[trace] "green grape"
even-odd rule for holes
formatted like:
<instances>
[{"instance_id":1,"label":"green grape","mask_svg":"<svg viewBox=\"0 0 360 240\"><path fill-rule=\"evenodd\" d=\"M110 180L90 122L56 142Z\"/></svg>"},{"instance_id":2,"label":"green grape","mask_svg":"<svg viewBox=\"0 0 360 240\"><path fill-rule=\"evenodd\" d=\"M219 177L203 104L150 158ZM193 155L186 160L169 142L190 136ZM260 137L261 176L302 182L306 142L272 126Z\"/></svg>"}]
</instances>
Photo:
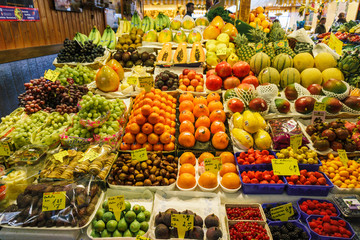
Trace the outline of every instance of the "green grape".
<instances>
[{"instance_id":1,"label":"green grape","mask_svg":"<svg viewBox=\"0 0 360 240\"><path fill-rule=\"evenodd\" d=\"M78 114L78 116L82 119L93 121L100 117L101 116L105 116L111 108L110 101L99 95L93 95L93 93L91 92L87 92L89 93L85 95L81 98L83 99L80 104L81 105L81 109Z\"/></svg>"},{"instance_id":2,"label":"green grape","mask_svg":"<svg viewBox=\"0 0 360 240\"><path fill-rule=\"evenodd\" d=\"M111 114L109 118L109 120L117 120L123 115L125 108L125 103L120 99L116 99L115 101L111 101L110 103L111 109L110 107Z\"/></svg>"},{"instance_id":3,"label":"green grape","mask_svg":"<svg viewBox=\"0 0 360 240\"><path fill-rule=\"evenodd\" d=\"M85 66L77 65L76 67L72 68L67 65L62 66L64 67L59 68L59 67L54 70L60 72L58 79L61 83L61 84L65 86L69 84L67 81L67 78L73 78L75 84L80 84L78 85L87 84L95 80L95 73L96 71L91 68Z\"/></svg>"},{"instance_id":4,"label":"green grape","mask_svg":"<svg viewBox=\"0 0 360 240\"><path fill-rule=\"evenodd\" d=\"M108 137L116 134L120 129L120 125L118 121L108 121L101 126L101 127L94 129L94 133L102 137Z\"/></svg>"},{"instance_id":5,"label":"green grape","mask_svg":"<svg viewBox=\"0 0 360 240\"><path fill-rule=\"evenodd\" d=\"M19 109L21 108L17 109L12 113L11 114L1 118L0 129L0 136L10 130L11 126L12 128L22 116L23 110L21 110Z\"/></svg>"},{"instance_id":6,"label":"green grape","mask_svg":"<svg viewBox=\"0 0 360 240\"><path fill-rule=\"evenodd\" d=\"M79 121L78 120L74 120L74 122L73 126L69 128L66 134L69 136L85 138L91 138L92 136L91 132L88 129L81 125Z\"/></svg>"}]
</instances>

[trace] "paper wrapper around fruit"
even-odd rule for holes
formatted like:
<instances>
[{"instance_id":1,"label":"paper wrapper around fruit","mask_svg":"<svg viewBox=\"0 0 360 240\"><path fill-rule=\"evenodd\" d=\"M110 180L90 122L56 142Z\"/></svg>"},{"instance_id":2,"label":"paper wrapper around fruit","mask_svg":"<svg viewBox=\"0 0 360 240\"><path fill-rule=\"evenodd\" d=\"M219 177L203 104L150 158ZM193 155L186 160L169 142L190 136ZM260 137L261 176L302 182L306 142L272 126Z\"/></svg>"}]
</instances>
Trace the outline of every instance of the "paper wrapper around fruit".
<instances>
[{"instance_id":1,"label":"paper wrapper around fruit","mask_svg":"<svg viewBox=\"0 0 360 240\"><path fill-rule=\"evenodd\" d=\"M353 114L360 115L360 111L355 111L357 110L352 109L343 103L341 101L342 107L342 111L353 113Z\"/></svg>"},{"instance_id":2,"label":"paper wrapper around fruit","mask_svg":"<svg viewBox=\"0 0 360 240\"><path fill-rule=\"evenodd\" d=\"M325 95L329 97L333 97L339 99L340 101L345 99L345 98L349 96L350 92L350 85L346 82L342 81L346 86L347 88L345 92L341 94L339 94L327 91L323 89L322 90Z\"/></svg>"},{"instance_id":3,"label":"paper wrapper around fruit","mask_svg":"<svg viewBox=\"0 0 360 240\"><path fill-rule=\"evenodd\" d=\"M79 150L84 149L86 149L89 144L93 141L93 138L84 138L72 136L68 136L67 133L67 132L70 127L67 127L61 135L60 133L60 139L61 145L67 148L75 149Z\"/></svg>"},{"instance_id":4,"label":"paper wrapper around fruit","mask_svg":"<svg viewBox=\"0 0 360 240\"><path fill-rule=\"evenodd\" d=\"M94 141L99 144L103 145L104 144L110 145L112 149L112 150L116 150L117 145L123 133L123 129L121 126L120 129L117 133L113 135L107 136L104 137L96 134L94 136Z\"/></svg>"},{"instance_id":5,"label":"paper wrapper around fruit","mask_svg":"<svg viewBox=\"0 0 360 240\"><path fill-rule=\"evenodd\" d=\"M255 89L251 88L247 90L236 88L234 88L235 92L239 98L240 99L247 105L248 105L251 100L256 97L257 93Z\"/></svg>"},{"instance_id":6,"label":"paper wrapper around fruit","mask_svg":"<svg viewBox=\"0 0 360 240\"><path fill-rule=\"evenodd\" d=\"M271 84L267 85L262 85L257 87L256 89L257 95L265 100L265 101L270 102L275 99L278 95L278 91L279 91L278 87L274 84Z\"/></svg>"}]
</instances>

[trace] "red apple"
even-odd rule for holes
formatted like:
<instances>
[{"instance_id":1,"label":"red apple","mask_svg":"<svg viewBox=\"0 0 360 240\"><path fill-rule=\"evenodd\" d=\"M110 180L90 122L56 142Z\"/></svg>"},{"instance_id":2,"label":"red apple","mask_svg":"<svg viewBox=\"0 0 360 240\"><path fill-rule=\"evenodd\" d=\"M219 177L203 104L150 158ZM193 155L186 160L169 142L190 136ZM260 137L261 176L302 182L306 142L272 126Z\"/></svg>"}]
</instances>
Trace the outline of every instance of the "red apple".
<instances>
[{"instance_id":1,"label":"red apple","mask_svg":"<svg viewBox=\"0 0 360 240\"><path fill-rule=\"evenodd\" d=\"M317 84L312 84L308 86L307 89L312 95L321 95L322 87L321 85Z\"/></svg>"},{"instance_id":2,"label":"red apple","mask_svg":"<svg viewBox=\"0 0 360 240\"><path fill-rule=\"evenodd\" d=\"M231 75L232 71L231 65L225 61L221 61L223 62L218 63L216 67L215 66L215 70L218 76L222 77L220 78L225 78Z\"/></svg>"},{"instance_id":3,"label":"red apple","mask_svg":"<svg viewBox=\"0 0 360 240\"><path fill-rule=\"evenodd\" d=\"M210 75L216 75L216 73L215 69L213 69L209 70L206 74L207 79Z\"/></svg>"},{"instance_id":4,"label":"red apple","mask_svg":"<svg viewBox=\"0 0 360 240\"><path fill-rule=\"evenodd\" d=\"M235 113L236 112L242 113L243 112L245 107L244 108L244 104L240 99L234 98L233 98L228 101L228 107L231 111Z\"/></svg>"},{"instance_id":5,"label":"red apple","mask_svg":"<svg viewBox=\"0 0 360 240\"><path fill-rule=\"evenodd\" d=\"M250 75L246 77L242 80L242 83L245 83L254 85L255 89L258 85L259 87L259 82L257 78L257 77Z\"/></svg>"},{"instance_id":6,"label":"red apple","mask_svg":"<svg viewBox=\"0 0 360 240\"><path fill-rule=\"evenodd\" d=\"M232 71L235 76L239 78L242 78L248 75L250 71L250 66L247 62L241 61L236 63L235 63L232 68Z\"/></svg>"},{"instance_id":7,"label":"red apple","mask_svg":"<svg viewBox=\"0 0 360 240\"><path fill-rule=\"evenodd\" d=\"M214 91L219 90L222 86L222 80L219 76L215 75L210 75L206 80L206 88L209 90Z\"/></svg>"},{"instance_id":8,"label":"red apple","mask_svg":"<svg viewBox=\"0 0 360 240\"><path fill-rule=\"evenodd\" d=\"M186 75L191 71L188 69L183 69L183 72L182 72L184 76Z\"/></svg>"}]
</instances>

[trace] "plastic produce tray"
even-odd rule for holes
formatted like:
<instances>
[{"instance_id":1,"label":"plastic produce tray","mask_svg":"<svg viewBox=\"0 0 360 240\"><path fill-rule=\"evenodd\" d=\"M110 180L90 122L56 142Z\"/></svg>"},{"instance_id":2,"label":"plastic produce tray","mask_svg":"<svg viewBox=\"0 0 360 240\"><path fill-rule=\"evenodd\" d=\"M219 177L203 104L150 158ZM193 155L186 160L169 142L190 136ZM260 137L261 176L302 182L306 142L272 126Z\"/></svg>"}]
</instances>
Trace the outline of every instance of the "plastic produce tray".
<instances>
[{"instance_id":1,"label":"plastic produce tray","mask_svg":"<svg viewBox=\"0 0 360 240\"><path fill-rule=\"evenodd\" d=\"M266 222L266 217L262 207L261 208L261 204L257 203L250 203L248 204L225 204L225 211L226 213L226 208L233 208L240 207L238 208L244 207L242 208L247 207L255 208L259 209L260 213L260 214L262 218L261 220L232 220L228 219L227 213L225 218L227 221L228 222L236 222L243 221L260 222Z\"/></svg>"},{"instance_id":2,"label":"plastic produce tray","mask_svg":"<svg viewBox=\"0 0 360 240\"><path fill-rule=\"evenodd\" d=\"M299 163L298 165L300 170L307 169L305 170L312 171L318 171L320 166L322 166L322 164L320 160L318 160L318 164L303 164Z\"/></svg>"},{"instance_id":3,"label":"plastic produce tray","mask_svg":"<svg viewBox=\"0 0 360 240\"><path fill-rule=\"evenodd\" d=\"M309 230L308 230L306 226L299 222L295 221L291 221L291 223L292 223L296 226L302 229L306 232L309 237L308 239L310 240L311 239L311 235ZM269 227L272 226L282 226L287 223L286 222L282 222L281 221L277 222L272 222L268 223Z\"/></svg>"},{"instance_id":4,"label":"plastic produce tray","mask_svg":"<svg viewBox=\"0 0 360 240\"><path fill-rule=\"evenodd\" d=\"M260 184L244 183L240 173L240 178L242 186L243 192L246 194L282 194L284 191L287 184L285 177L281 176L278 177L285 183L283 184ZM264 170L265 171L267 169L262 169L258 171Z\"/></svg>"},{"instance_id":5,"label":"plastic produce tray","mask_svg":"<svg viewBox=\"0 0 360 240\"><path fill-rule=\"evenodd\" d=\"M260 164L242 165L238 164L237 159L241 152L237 152L233 155L235 156L235 160L238 166L240 171L248 171L267 170L272 170L272 164ZM270 154L271 155L275 156L276 159L277 157L275 152L271 150L268 150ZM248 151L244 152L247 153L247 152Z\"/></svg>"},{"instance_id":6,"label":"plastic produce tray","mask_svg":"<svg viewBox=\"0 0 360 240\"><path fill-rule=\"evenodd\" d=\"M293 208L297 210L297 212L298 213L294 214L296 218L295 220L288 220L288 222L298 222L300 218L299 210L297 206L292 203ZM266 207L266 206L270 204L271 205L275 207L277 203L266 203L262 204L262 206L263 211ZM275 220L270 220L266 218L268 223L274 223L281 222L280 220L274 221ZM287 204L291 202L289 202L279 202L279 204Z\"/></svg>"},{"instance_id":7,"label":"plastic produce tray","mask_svg":"<svg viewBox=\"0 0 360 240\"><path fill-rule=\"evenodd\" d=\"M270 229L267 223L266 222L252 221L246 221L249 222L255 222L262 226L266 229L267 233L268 237L269 235L269 240L273 240L273 237L272 237ZM239 221L228 221L227 224L227 230L229 234L230 230L229 232L230 229L230 226L235 225L235 224L241 222ZM229 239L231 239L230 237L229 235Z\"/></svg>"},{"instance_id":8,"label":"plastic produce tray","mask_svg":"<svg viewBox=\"0 0 360 240\"><path fill-rule=\"evenodd\" d=\"M340 217L341 214L340 211L336 205L336 204L331 201L323 199L319 199L305 198L301 198L297 201L297 205L296 203L299 213L300 211L301 219L304 223L308 217L311 216L304 212L300 209L300 204L305 201L308 200L316 200L320 202L321 203L323 202L332 203L336 209L338 215L336 216Z\"/></svg>"}]
</instances>

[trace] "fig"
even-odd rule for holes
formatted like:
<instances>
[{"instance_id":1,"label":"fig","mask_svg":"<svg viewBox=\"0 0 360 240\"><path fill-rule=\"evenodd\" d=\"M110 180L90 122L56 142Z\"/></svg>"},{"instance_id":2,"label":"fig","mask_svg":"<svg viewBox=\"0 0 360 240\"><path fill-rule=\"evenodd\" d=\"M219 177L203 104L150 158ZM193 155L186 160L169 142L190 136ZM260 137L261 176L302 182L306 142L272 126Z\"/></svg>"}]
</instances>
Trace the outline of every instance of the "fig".
<instances>
[{"instance_id":1,"label":"fig","mask_svg":"<svg viewBox=\"0 0 360 240\"><path fill-rule=\"evenodd\" d=\"M167 226L163 224L160 224L156 226L155 231L155 237L158 239L169 239L170 237L170 232L168 227Z\"/></svg>"},{"instance_id":2,"label":"fig","mask_svg":"<svg viewBox=\"0 0 360 240\"><path fill-rule=\"evenodd\" d=\"M191 239L195 239L202 240L204 238L204 234L203 229L199 226L194 226L189 232L189 238Z\"/></svg>"},{"instance_id":3,"label":"fig","mask_svg":"<svg viewBox=\"0 0 360 240\"><path fill-rule=\"evenodd\" d=\"M181 214L190 215L194 215L194 213L190 210L186 210L182 212L181 213Z\"/></svg>"},{"instance_id":4,"label":"fig","mask_svg":"<svg viewBox=\"0 0 360 240\"><path fill-rule=\"evenodd\" d=\"M205 219L205 224L207 228L214 227L218 227L219 225L219 219L215 214L212 214L208 215Z\"/></svg>"},{"instance_id":5,"label":"fig","mask_svg":"<svg viewBox=\"0 0 360 240\"><path fill-rule=\"evenodd\" d=\"M166 211L163 215L162 219L164 224L168 227L171 227L171 213L169 212L166 213Z\"/></svg>"},{"instance_id":6,"label":"fig","mask_svg":"<svg viewBox=\"0 0 360 240\"><path fill-rule=\"evenodd\" d=\"M156 226L163 223L163 216L164 214L160 212L155 216L155 226Z\"/></svg>"},{"instance_id":7,"label":"fig","mask_svg":"<svg viewBox=\"0 0 360 240\"><path fill-rule=\"evenodd\" d=\"M209 240L219 240L217 239L222 238L222 231L217 227L212 227L208 229L206 233L206 239Z\"/></svg>"},{"instance_id":8,"label":"fig","mask_svg":"<svg viewBox=\"0 0 360 240\"><path fill-rule=\"evenodd\" d=\"M202 227L203 225L203 220L200 216L195 214L194 221L194 226L197 226Z\"/></svg>"}]
</instances>

